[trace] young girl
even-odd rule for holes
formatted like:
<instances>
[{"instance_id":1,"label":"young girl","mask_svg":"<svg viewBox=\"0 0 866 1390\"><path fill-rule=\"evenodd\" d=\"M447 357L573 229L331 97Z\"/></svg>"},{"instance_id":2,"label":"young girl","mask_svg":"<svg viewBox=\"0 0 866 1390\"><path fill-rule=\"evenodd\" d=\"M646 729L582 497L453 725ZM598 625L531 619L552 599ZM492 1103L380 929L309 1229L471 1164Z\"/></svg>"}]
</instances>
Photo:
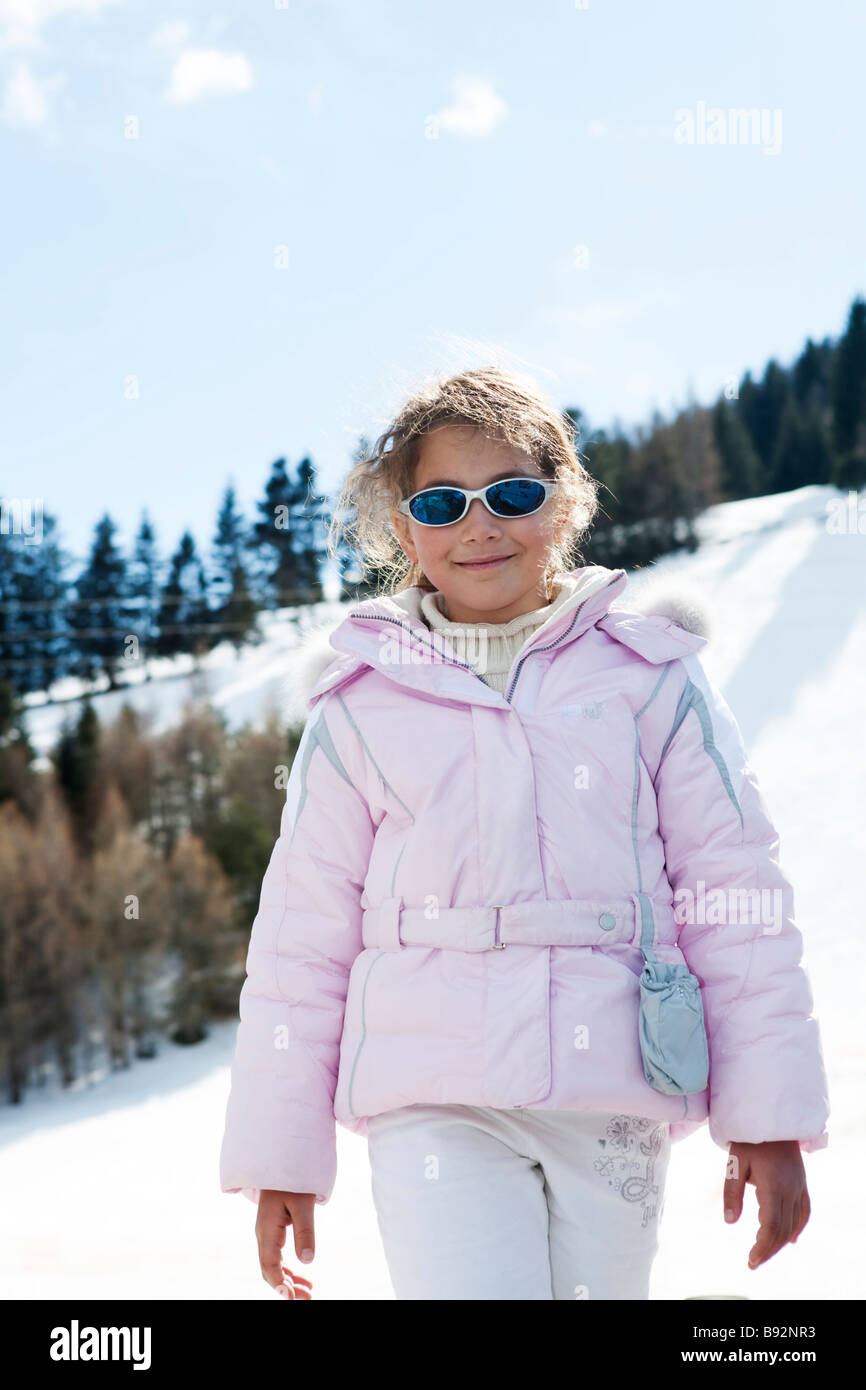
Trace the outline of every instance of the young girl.
<instances>
[{"instance_id":1,"label":"young girl","mask_svg":"<svg viewBox=\"0 0 866 1390\"><path fill-rule=\"evenodd\" d=\"M336 1176L336 1121L367 1138L377 1219L397 1299L647 1299L671 1144L705 1123L726 1156L725 1219L739 1218L746 1181L756 1186L761 1222L749 1267L763 1263L802 1231L811 1211L801 1154L827 1146L827 1083L790 884L778 865L778 841L732 714L695 655L705 640L691 616L646 612L626 593L626 571L573 562L596 508L596 484L579 461L572 426L528 380L494 369L470 371L417 393L348 477L341 500L368 564L392 571L391 591L354 604L330 635L325 667L311 655L304 726L250 942L220 1164L221 1188L255 1200L262 1276L287 1297L309 1298L310 1283L279 1263L289 1223L299 1260L313 1258L315 1204L329 1201Z\"/></svg>"}]
</instances>

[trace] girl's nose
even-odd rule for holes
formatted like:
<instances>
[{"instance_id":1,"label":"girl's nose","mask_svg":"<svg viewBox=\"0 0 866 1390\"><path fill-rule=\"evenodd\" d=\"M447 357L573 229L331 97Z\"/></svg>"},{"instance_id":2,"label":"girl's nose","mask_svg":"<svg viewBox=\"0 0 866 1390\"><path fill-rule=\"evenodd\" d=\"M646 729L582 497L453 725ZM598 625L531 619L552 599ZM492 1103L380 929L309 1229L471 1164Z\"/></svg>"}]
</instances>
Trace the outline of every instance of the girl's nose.
<instances>
[{"instance_id":1,"label":"girl's nose","mask_svg":"<svg viewBox=\"0 0 866 1390\"><path fill-rule=\"evenodd\" d=\"M475 498L471 502L466 514L462 520L462 525L472 531L480 529L491 536L501 534L501 524L497 519L485 506L480 498Z\"/></svg>"}]
</instances>

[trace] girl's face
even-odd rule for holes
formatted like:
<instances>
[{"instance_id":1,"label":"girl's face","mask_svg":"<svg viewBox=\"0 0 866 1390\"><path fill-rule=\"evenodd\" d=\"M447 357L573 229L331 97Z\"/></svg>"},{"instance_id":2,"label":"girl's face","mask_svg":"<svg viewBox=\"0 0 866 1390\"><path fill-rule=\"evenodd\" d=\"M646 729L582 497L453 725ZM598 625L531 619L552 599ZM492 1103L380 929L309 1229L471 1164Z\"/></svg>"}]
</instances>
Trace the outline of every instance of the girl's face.
<instances>
[{"instance_id":1,"label":"girl's face","mask_svg":"<svg viewBox=\"0 0 866 1390\"><path fill-rule=\"evenodd\" d=\"M492 515L480 498L474 498L462 520L439 527L426 527L396 510L390 514L402 548L410 560L419 562L427 578L445 596L450 620L462 623L484 622L503 623L547 604L544 575L553 538L554 499L550 497L538 511L524 518L502 518ZM443 426L422 439L412 492L443 484L476 489L508 476L546 477L527 453L505 442L484 437L471 427ZM472 569L470 562L502 557L502 562Z\"/></svg>"}]
</instances>

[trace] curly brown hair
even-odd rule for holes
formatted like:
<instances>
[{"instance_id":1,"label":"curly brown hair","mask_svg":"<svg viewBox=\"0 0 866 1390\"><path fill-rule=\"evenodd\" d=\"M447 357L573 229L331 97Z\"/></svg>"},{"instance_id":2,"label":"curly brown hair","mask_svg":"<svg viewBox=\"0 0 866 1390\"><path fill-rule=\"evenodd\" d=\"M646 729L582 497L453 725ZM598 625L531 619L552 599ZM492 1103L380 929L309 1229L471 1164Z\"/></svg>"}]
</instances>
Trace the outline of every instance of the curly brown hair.
<instances>
[{"instance_id":1,"label":"curly brown hair","mask_svg":"<svg viewBox=\"0 0 866 1390\"><path fill-rule=\"evenodd\" d=\"M374 444L371 454L354 463L344 481L328 534L329 553L335 557L341 537L359 554L365 566L378 570L385 580L384 592L393 594L417 584L428 590L434 588L417 562L410 561L400 546L390 515L401 499L411 495L423 436L446 425L470 426L488 438L505 441L529 453L543 475L560 484L549 504L557 509L552 522L569 519L560 539L552 539L544 577L547 582L583 562L579 548L598 509L598 484L583 465L577 447L578 427L569 415L559 413L534 382L523 375L490 366L469 370L445 379L438 376L413 393Z\"/></svg>"}]
</instances>

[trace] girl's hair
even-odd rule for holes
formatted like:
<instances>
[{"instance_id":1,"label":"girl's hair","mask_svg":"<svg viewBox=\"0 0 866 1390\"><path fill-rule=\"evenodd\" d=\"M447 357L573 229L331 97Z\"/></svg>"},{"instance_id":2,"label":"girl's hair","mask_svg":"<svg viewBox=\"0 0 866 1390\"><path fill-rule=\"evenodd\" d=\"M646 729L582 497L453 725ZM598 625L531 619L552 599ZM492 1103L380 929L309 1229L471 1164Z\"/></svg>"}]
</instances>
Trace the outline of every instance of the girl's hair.
<instances>
[{"instance_id":1,"label":"girl's hair","mask_svg":"<svg viewBox=\"0 0 866 1390\"><path fill-rule=\"evenodd\" d=\"M389 512L415 490L414 477L423 438L434 430L449 425L473 428L486 437L516 445L530 455L544 476L560 484L545 506L556 509L552 522L568 516L571 524L560 540L552 540L544 576L549 591L550 581L581 562L579 549L598 508L598 483L584 467L577 449L578 428L570 416L558 412L531 379L491 366L469 370L444 380L439 377L413 394L377 440L370 455L357 461L346 476L329 530L328 545L333 556L342 536L359 555L365 567L379 572L384 582L384 592L396 593L417 583L427 590L434 589L418 563L412 563L401 549Z\"/></svg>"}]
</instances>

